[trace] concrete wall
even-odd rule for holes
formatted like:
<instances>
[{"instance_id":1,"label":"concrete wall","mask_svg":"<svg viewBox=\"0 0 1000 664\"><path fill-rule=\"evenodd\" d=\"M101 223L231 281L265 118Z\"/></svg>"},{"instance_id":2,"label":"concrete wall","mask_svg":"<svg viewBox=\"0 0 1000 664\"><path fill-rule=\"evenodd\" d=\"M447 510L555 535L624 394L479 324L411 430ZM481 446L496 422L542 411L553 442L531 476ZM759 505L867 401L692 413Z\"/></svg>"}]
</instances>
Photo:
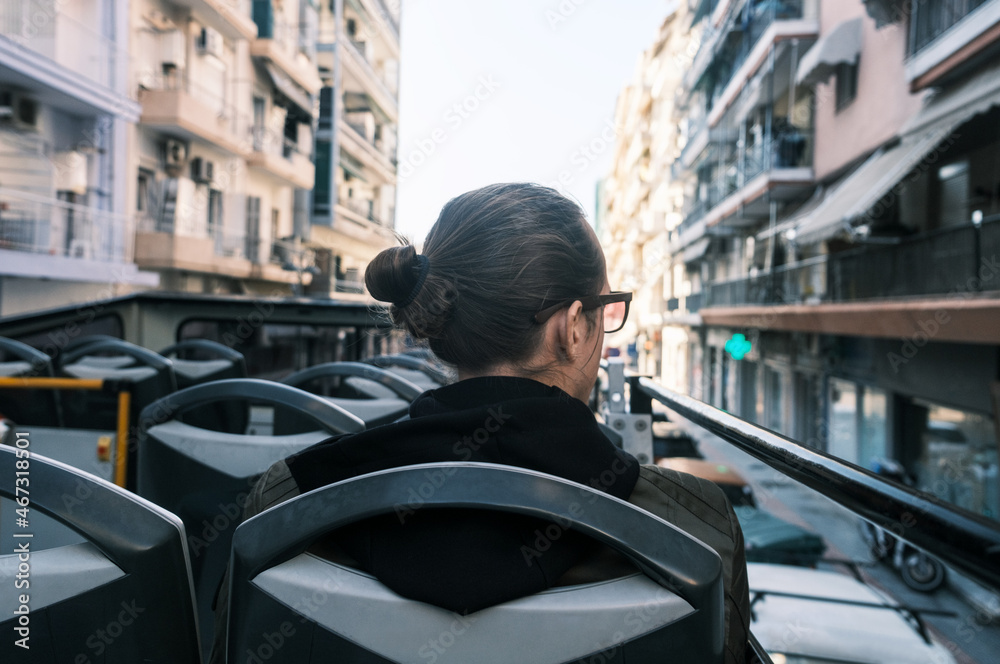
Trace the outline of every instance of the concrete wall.
<instances>
[{"instance_id":1,"label":"concrete wall","mask_svg":"<svg viewBox=\"0 0 1000 664\"><path fill-rule=\"evenodd\" d=\"M876 31L874 20L868 16L860 0L821 2L820 23L821 35L825 35L843 21L861 16L864 20L862 47L859 65L857 98L838 112L836 108L835 77L831 77L827 83L817 85L815 117L816 127L815 171L817 180L822 180L860 156L865 155L892 138L907 119L919 109L921 96L909 93L904 68L906 37L905 27L895 23Z\"/></svg>"}]
</instances>

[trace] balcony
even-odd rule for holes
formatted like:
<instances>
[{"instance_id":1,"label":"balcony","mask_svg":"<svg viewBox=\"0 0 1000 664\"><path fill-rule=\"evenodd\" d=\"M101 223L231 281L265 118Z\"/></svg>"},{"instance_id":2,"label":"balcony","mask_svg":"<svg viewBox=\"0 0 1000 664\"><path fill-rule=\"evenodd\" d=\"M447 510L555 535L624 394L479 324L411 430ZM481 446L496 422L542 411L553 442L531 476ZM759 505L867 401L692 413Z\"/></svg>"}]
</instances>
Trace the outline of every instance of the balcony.
<instances>
[{"instance_id":1,"label":"balcony","mask_svg":"<svg viewBox=\"0 0 1000 664\"><path fill-rule=\"evenodd\" d=\"M179 270L203 274L215 274L235 278L252 278L291 284L297 281L297 276L270 262L263 243L259 238L251 238L243 232L221 228L213 229L201 235L185 235L176 233L172 224L164 224L148 217L140 220L135 242L136 263L147 269L160 270Z\"/></svg>"},{"instance_id":2,"label":"balcony","mask_svg":"<svg viewBox=\"0 0 1000 664\"><path fill-rule=\"evenodd\" d=\"M396 169L393 163L374 142L369 140L356 128L342 119L338 124L342 141L340 146L357 159L365 166L378 175L381 180L387 183L394 183L396 178Z\"/></svg>"},{"instance_id":3,"label":"balcony","mask_svg":"<svg viewBox=\"0 0 1000 664\"><path fill-rule=\"evenodd\" d=\"M254 1L254 20L257 26L257 38L252 41L250 47L251 56L269 61L286 74L311 95L315 95L323 85L317 71L315 53L311 52L312 58L306 55L306 51L312 51L316 38L314 26L306 24L294 25L274 20L270 0L262 1Z\"/></svg>"},{"instance_id":4,"label":"balcony","mask_svg":"<svg viewBox=\"0 0 1000 664\"><path fill-rule=\"evenodd\" d=\"M124 117L133 122L138 114L138 107L128 96L126 83L128 74L129 58L125 47L102 35L97 24L83 21L87 13L82 11L79 21L71 15L80 10L71 4L56 9L23 0L0 0L0 82L10 78L35 81L47 90L47 102L78 114L82 111L81 102L87 105L90 111Z\"/></svg>"},{"instance_id":5,"label":"balcony","mask_svg":"<svg viewBox=\"0 0 1000 664\"><path fill-rule=\"evenodd\" d=\"M155 275L138 274L130 261L129 233L133 223L130 217L17 190L0 188L0 270L0 274L61 279L69 281L113 281L156 286Z\"/></svg>"},{"instance_id":6,"label":"balcony","mask_svg":"<svg viewBox=\"0 0 1000 664\"><path fill-rule=\"evenodd\" d=\"M236 156L248 156L251 142L245 139L248 125L248 117L235 112L233 105L225 100L218 90L208 89L186 80L183 72L177 72L177 76L150 77L140 81L139 100L142 105L141 123L145 126L190 140L201 140L212 144Z\"/></svg>"},{"instance_id":7,"label":"balcony","mask_svg":"<svg viewBox=\"0 0 1000 664\"><path fill-rule=\"evenodd\" d=\"M710 62L705 70L713 70L715 79L710 104L709 125L716 126L726 109L733 103L746 82L765 60L768 52L775 42L788 39L817 37L819 33L818 10L818 0L748 0L752 5L744 20L738 13L729 16L729 22L723 29L723 35L705 46L712 49Z\"/></svg>"},{"instance_id":8,"label":"balcony","mask_svg":"<svg viewBox=\"0 0 1000 664\"><path fill-rule=\"evenodd\" d=\"M984 0L911 0L908 42L907 46L909 58L906 64L906 75L914 90L926 88L953 72L957 68L998 41L998 26L1000 22L1000 3Z\"/></svg>"},{"instance_id":9,"label":"balcony","mask_svg":"<svg viewBox=\"0 0 1000 664\"><path fill-rule=\"evenodd\" d=\"M390 86L367 59L363 50L359 50L357 44L348 39L341 47L342 59L346 74L354 78L363 89L372 97L374 101L386 114L393 123L398 122L398 103L394 84Z\"/></svg>"},{"instance_id":10,"label":"balcony","mask_svg":"<svg viewBox=\"0 0 1000 664\"><path fill-rule=\"evenodd\" d=\"M769 214L768 200L784 200L797 196L813 185L812 156L814 135L811 129L801 129L787 124L783 129L775 131L774 135L749 146L728 160L708 185L705 196L694 201L679 229L682 236L699 221L705 220L707 226L712 226L725 217L730 217L738 211L746 224Z\"/></svg>"},{"instance_id":11,"label":"balcony","mask_svg":"<svg viewBox=\"0 0 1000 664\"><path fill-rule=\"evenodd\" d=\"M249 167L263 170L288 185L301 189L312 189L315 182L315 166L308 156L300 152L297 144L286 137L275 134L262 127L255 127L252 132L253 150L247 158Z\"/></svg>"},{"instance_id":12,"label":"balcony","mask_svg":"<svg viewBox=\"0 0 1000 664\"><path fill-rule=\"evenodd\" d=\"M232 40L253 40L257 35L257 27L251 16L251 0L170 0L172 4L187 7L193 11L209 27L213 28Z\"/></svg>"},{"instance_id":13,"label":"balcony","mask_svg":"<svg viewBox=\"0 0 1000 664\"><path fill-rule=\"evenodd\" d=\"M730 307L748 305L789 305L937 297L950 296L958 287L970 295L990 291L1000 291L1000 275L994 270L990 279L983 279L987 262L1000 254L1000 215L983 221L982 226L968 225L936 231L890 244L873 245L777 267L769 273L741 279L710 284L706 289L705 307Z\"/></svg>"}]
</instances>

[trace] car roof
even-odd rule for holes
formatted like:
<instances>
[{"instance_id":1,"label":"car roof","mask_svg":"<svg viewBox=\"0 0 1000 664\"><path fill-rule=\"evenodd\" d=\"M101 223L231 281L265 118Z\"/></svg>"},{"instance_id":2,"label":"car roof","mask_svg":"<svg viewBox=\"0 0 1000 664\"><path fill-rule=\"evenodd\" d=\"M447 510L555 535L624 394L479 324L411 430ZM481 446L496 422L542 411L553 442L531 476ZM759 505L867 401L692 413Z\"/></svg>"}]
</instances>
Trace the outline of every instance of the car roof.
<instances>
[{"instance_id":1,"label":"car roof","mask_svg":"<svg viewBox=\"0 0 1000 664\"><path fill-rule=\"evenodd\" d=\"M899 605L874 589L847 575L829 571L761 563L747 563L753 621L751 630L768 652L811 656L839 661L878 664L953 664L955 660L940 644L928 644L913 625L897 610L882 607ZM861 607L856 603L873 604ZM793 597L771 593L784 593Z\"/></svg>"},{"instance_id":2,"label":"car roof","mask_svg":"<svg viewBox=\"0 0 1000 664\"><path fill-rule=\"evenodd\" d=\"M702 459L697 459L685 457L661 457L655 462L658 466L690 474L720 484L743 486L747 484L745 479L731 467L725 464Z\"/></svg>"}]
</instances>

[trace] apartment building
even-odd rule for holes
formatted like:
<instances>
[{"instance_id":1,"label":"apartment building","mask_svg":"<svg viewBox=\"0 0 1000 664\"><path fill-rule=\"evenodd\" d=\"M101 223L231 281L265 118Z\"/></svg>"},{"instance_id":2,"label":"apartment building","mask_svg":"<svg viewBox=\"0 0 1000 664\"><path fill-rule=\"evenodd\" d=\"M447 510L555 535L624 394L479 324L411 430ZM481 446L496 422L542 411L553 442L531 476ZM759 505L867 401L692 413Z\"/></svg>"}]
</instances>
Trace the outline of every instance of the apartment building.
<instances>
[{"instance_id":1,"label":"apartment building","mask_svg":"<svg viewBox=\"0 0 1000 664\"><path fill-rule=\"evenodd\" d=\"M1000 1L916 0L704 0L691 3L700 44L678 93L681 150L672 174L684 189L683 220L669 234L668 255L680 278L665 282L664 339L679 340L673 350L665 342L663 356L686 357L680 381L692 395L865 467L878 455L901 459L923 489L989 518L1000 518L997 434L1000 382L1000 72Z\"/></svg>"},{"instance_id":2,"label":"apartment building","mask_svg":"<svg viewBox=\"0 0 1000 664\"><path fill-rule=\"evenodd\" d=\"M130 212L136 216L135 260L142 268L159 273L161 288L178 291L242 293L272 295L302 293L317 270L307 245L309 226L307 202L314 182L313 131L320 83L315 50L319 11L313 0L135 0L130 5L132 80L141 107L128 166Z\"/></svg>"},{"instance_id":3,"label":"apartment building","mask_svg":"<svg viewBox=\"0 0 1000 664\"><path fill-rule=\"evenodd\" d=\"M400 0L329 0L320 6L318 55L319 71L322 82L315 147L316 177L310 209L312 222L311 243L323 273L313 290L332 293L341 298L364 293L363 276L368 263L379 251L395 243L394 224L396 194Z\"/></svg>"},{"instance_id":4,"label":"apartment building","mask_svg":"<svg viewBox=\"0 0 1000 664\"><path fill-rule=\"evenodd\" d=\"M129 4L110 0L94 0L84 3L39 3L26 0L1 0L0 5L0 316L51 306L65 305L157 285L157 275L137 269L132 250L133 219L124 178L119 175L128 153L129 125L140 117L140 106L129 83L128 54Z\"/></svg>"},{"instance_id":5,"label":"apartment building","mask_svg":"<svg viewBox=\"0 0 1000 664\"><path fill-rule=\"evenodd\" d=\"M664 353L664 334L677 334L680 330L664 327L665 293L673 277L668 249L668 233L680 224L683 195L679 182L669 175L679 152L679 128L675 120L676 111L674 94L690 61L692 37L690 31L691 15L685 3L674 3L660 27L654 42L639 58L633 79L620 94L616 108L615 127L619 139L615 144L612 171L602 184L598 208L601 221L598 229L606 254L610 281L616 289L634 291L633 315L624 329L610 337L606 342L633 358L639 371L660 377L669 385L677 376L676 372L666 370L675 357ZM675 339L668 348L685 347Z\"/></svg>"}]
</instances>

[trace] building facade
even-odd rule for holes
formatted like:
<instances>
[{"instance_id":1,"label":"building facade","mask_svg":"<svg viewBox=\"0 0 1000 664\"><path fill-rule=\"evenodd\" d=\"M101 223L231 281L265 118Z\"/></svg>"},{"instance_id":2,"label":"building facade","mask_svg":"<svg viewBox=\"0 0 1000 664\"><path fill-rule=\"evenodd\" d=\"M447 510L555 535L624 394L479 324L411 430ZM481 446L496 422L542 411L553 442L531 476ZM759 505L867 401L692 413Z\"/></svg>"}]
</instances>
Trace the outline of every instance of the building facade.
<instances>
[{"instance_id":1,"label":"building facade","mask_svg":"<svg viewBox=\"0 0 1000 664\"><path fill-rule=\"evenodd\" d=\"M320 88L315 49L319 10L310 0L258 1L200 1L134 0L131 4L132 74L143 113L133 131L134 146L128 167L131 210L139 220L134 249L139 266L160 273L161 288L178 291L245 293L276 295L298 292L309 281L312 264L303 243L310 223L301 206L314 182L312 149L316 96Z\"/></svg>"},{"instance_id":2,"label":"building facade","mask_svg":"<svg viewBox=\"0 0 1000 664\"><path fill-rule=\"evenodd\" d=\"M312 242L322 274L312 291L330 292L341 298L364 293L363 276L368 263L379 251L395 243L394 224L396 194L399 67L399 0L334 0L321 4L318 50L319 70L322 81L316 142L316 179L311 202Z\"/></svg>"},{"instance_id":3,"label":"building facade","mask_svg":"<svg viewBox=\"0 0 1000 664\"><path fill-rule=\"evenodd\" d=\"M37 3L26 0L4 0L0 10L0 315L84 301L149 287L185 292L366 298L361 277L370 258L394 241L400 3L374 0L152 0Z\"/></svg>"},{"instance_id":4,"label":"building facade","mask_svg":"<svg viewBox=\"0 0 1000 664\"><path fill-rule=\"evenodd\" d=\"M129 80L129 4L107 0L51 4L6 0L0 3L0 316L156 286L158 275L137 270L132 248L134 221L130 214L128 187L121 171L127 161L130 125L139 118L141 109Z\"/></svg>"},{"instance_id":5,"label":"building facade","mask_svg":"<svg viewBox=\"0 0 1000 664\"><path fill-rule=\"evenodd\" d=\"M655 43L640 56L632 82L624 88L618 99L615 123L617 136L612 172L601 185L599 234L606 250L610 281L619 289L634 291L633 309L636 313L623 330L611 336L607 343L631 356L638 370L658 377L672 387L677 373L666 369L676 358L663 352L665 347L675 347L662 335L676 332L664 326L665 290L669 290L672 277L668 245L669 233L680 223L683 194L678 181L671 177L671 170L679 152L679 128L676 122L675 92L689 63L692 37L689 31L691 16L683 3L676 3L659 29Z\"/></svg>"},{"instance_id":6,"label":"building facade","mask_svg":"<svg viewBox=\"0 0 1000 664\"><path fill-rule=\"evenodd\" d=\"M684 191L680 224L666 229L670 280L664 280L662 371L693 396L867 468L875 457L899 458L926 491L989 518L999 519L997 408L1000 401L1000 161L1000 1L703 0L691 3L693 57L674 99L680 149L669 177ZM629 215L632 236L641 236L642 216Z\"/></svg>"}]
</instances>

